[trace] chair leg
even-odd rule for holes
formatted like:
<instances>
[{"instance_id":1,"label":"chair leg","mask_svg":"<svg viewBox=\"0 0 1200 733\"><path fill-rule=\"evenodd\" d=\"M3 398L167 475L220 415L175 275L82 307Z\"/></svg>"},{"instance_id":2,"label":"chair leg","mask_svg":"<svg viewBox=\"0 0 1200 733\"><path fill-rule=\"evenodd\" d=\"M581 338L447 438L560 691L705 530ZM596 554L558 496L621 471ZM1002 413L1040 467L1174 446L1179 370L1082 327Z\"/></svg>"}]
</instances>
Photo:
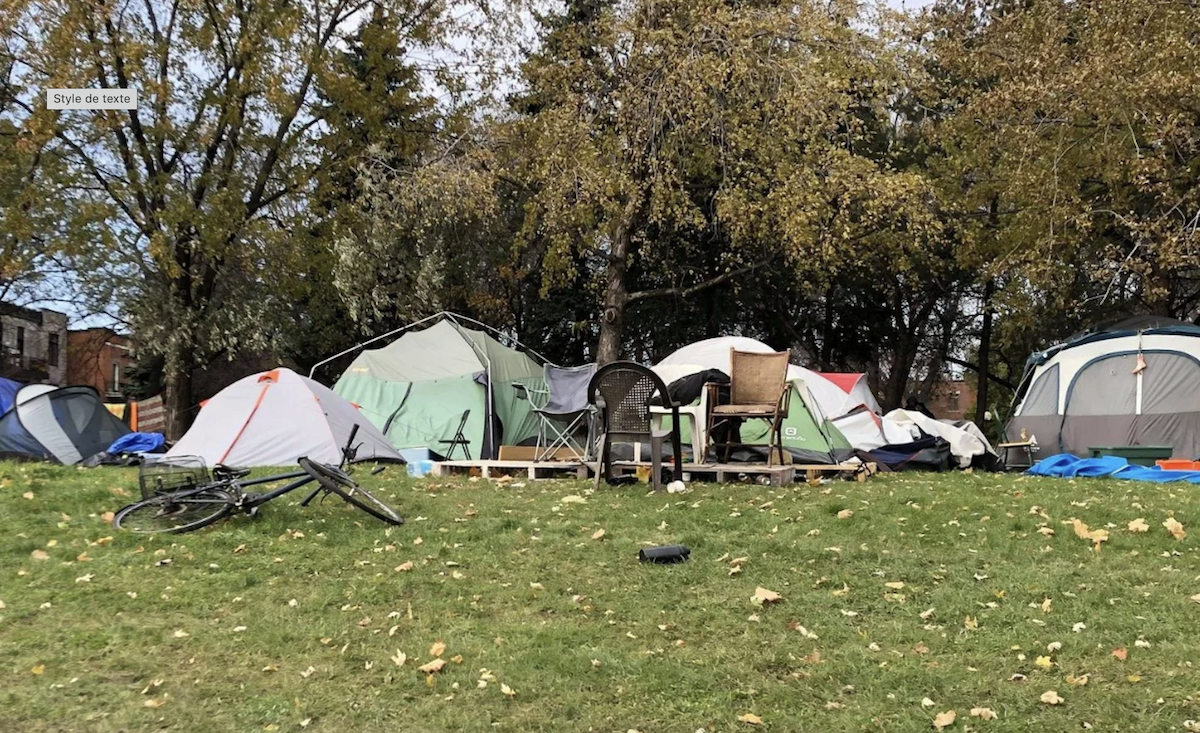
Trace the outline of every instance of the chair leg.
<instances>
[{"instance_id":1,"label":"chair leg","mask_svg":"<svg viewBox=\"0 0 1200 733\"><path fill-rule=\"evenodd\" d=\"M604 470L605 461L607 457L608 436L606 433L603 437L604 448L598 453L596 465L594 483L594 490L598 490L600 483L602 473Z\"/></svg>"},{"instance_id":2,"label":"chair leg","mask_svg":"<svg viewBox=\"0 0 1200 733\"><path fill-rule=\"evenodd\" d=\"M651 448L652 452L651 461L651 472L652 470L651 483L654 491L659 493L662 489L661 473L662 471L662 452L664 439L660 437L655 437L651 436Z\"/></svg>"}]
</instances>

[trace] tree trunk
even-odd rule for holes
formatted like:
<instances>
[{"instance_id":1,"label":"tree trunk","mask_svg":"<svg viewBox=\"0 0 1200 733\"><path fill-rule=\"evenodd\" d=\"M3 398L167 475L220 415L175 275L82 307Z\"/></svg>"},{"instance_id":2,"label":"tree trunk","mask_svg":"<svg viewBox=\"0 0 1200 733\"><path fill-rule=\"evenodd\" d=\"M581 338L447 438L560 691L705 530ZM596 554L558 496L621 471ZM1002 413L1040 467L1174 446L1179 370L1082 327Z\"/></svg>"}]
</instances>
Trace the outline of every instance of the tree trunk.
<instances>
[{"instance_id":1,"label":"tree trunk","mask_svg":"<svg viewBox=\"0 0 1200 733\"><path fill-rule=\"evenodd\" d=\"M596 363L601 366L620 359L628 295L626 276L632 233L632 217L628 217L618 225L613 237L612 248L606 264L604 297L601 314L601 324L596 356Z\"/></svg>"},{"instance_id":2,"label":"tree trunk","mask_svg":"<svg viewBox=\"0 0 1200 733\"><path fill-rule=\"evenodd\" d=\"M178 440L186 432L192 420L193 389L192 370L193 361L190 346L182 346L173 359L168 360L169 364L165 377L163 401L166 421L166 437L170 440Z\"/></svg>"},{"instance_id":3,"label":"tree trunk","mask_svg":"<svg viewBox=\"0 0 1200 733\"><path fill-rule=\"evenodd\" d=\"M995 286L995 280L990 278L985 282L983 297L983 321L980 336L979 352L977 361L979 367L976 405L975 424L986 431L985 413L988 408L988 393L990 370L990 360L991 338L993 317L992 302Z\"/></svg>"}]
</instances>

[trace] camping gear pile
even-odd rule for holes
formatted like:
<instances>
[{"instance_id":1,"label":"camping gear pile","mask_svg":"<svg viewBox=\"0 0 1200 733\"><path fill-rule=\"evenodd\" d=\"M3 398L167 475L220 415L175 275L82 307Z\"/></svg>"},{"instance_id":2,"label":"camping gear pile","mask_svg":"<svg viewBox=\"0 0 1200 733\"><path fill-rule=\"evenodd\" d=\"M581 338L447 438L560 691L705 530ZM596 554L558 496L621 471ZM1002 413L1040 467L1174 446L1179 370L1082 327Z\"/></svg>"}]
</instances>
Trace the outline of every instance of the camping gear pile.
<instances>
[{"instance_id":1,"label":"camping gear pile","mask_svg":"<svg viewBox=\"0 0 1200 733\"><path fill-rule=\"evenodd\" d=\"M996 453L981 431L971 421L949 422L932 419L920 412L896 409L884 415L866 383L865 375L820 373L789 363L786 378L792 390L791 407L782 425L782 445L796 463L833 465L856 457L895 469L912 468L943 470L953 465L962 468L977 465L992 469L997 463ZM668 381L702 373L711 382L714 371L726 378L732 369L730 351L768 353L775 351L760 341L745 337L720 337L700 341L678 349L653 368ZM732 460L762 460L766 454L734 452ZM684 425L684 440L691 438L690 426ZM745 442L766 442L760 434Z\"/></svg>"}]
</instances>

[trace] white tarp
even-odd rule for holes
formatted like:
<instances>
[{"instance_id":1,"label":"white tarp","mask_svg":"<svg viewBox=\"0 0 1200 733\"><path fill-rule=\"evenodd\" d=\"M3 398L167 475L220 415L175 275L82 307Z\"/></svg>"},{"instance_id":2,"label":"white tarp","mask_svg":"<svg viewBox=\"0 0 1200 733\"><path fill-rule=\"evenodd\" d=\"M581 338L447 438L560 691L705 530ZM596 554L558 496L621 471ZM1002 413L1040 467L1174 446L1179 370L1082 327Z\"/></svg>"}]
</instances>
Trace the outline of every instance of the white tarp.
<instances>
[{"instance_id":1,"label":"white tarp","mask_svg":"<svg viewBox=\"0 0 1200 733\"><path fill-rule=\"evenodd\" d=\"M889 424L908 431L913 441L921 436L917 428L929 435L941 437L949 443L952 456L959 460L960 467L965 468L970 466L973 457L995 452L989 442L973 423L968 423L969 428L964 429L929 417L920 412L898 409L890 412L882 418L885 424Z\"/></svg>"}]
</instances>

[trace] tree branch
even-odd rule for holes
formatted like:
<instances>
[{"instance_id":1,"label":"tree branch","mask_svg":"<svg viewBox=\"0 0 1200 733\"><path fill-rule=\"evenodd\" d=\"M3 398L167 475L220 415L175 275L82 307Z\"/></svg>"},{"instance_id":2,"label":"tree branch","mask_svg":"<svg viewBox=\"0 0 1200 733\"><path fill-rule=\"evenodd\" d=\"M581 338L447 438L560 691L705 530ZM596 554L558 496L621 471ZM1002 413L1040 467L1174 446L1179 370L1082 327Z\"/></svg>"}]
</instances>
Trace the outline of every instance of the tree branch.
<instances>
[{"instance_id":1,"label":"tree branch","mask_svg":"<svg viewBox=\"0 0 1200 733\"><path fill-rule=\"evenodd\" d=\"M942 355L942 359L947 362L968 368L978 373L981 371L980 367L973 363L946 355ZM989 370L988 380L1015 392L1017 387L1009 381L992 373Z\"/></svg>"},{"instance_id":2,"label":"tree branch","mask_svg":"<svg viewBox=\"0 0 1200 733\"><path fill-rule=\"evenodd\" d=\"M639 291L627 295L627 302L631 303L647 299L673 296L682 298L686 298L696 293L723 283L750 272L760 269L775 260L779 254L775 253L762 260L687 287L677 287L661 288Z\"/></svg>"}]
</instances>

